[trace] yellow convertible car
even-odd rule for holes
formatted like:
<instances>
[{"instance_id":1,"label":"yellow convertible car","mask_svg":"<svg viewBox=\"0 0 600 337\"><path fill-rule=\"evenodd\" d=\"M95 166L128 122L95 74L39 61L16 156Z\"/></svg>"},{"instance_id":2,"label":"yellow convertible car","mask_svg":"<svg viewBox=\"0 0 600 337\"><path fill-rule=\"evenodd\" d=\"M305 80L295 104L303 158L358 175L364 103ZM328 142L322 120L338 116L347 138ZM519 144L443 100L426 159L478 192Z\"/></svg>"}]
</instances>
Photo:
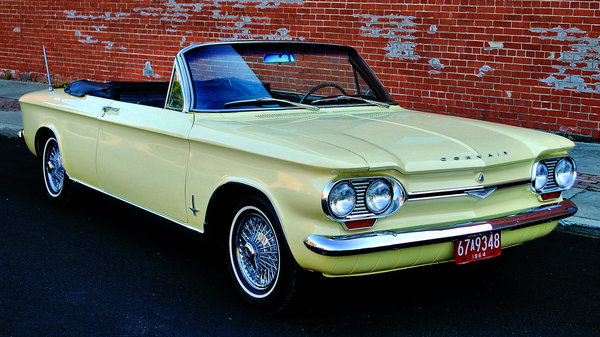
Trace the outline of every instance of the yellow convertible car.
<instances>
[{"instance_id":1,"label":"yellow convertible car","mask_svg":"<svg viewBox=\"0 0 600 337\"><path fill-rule=\"evenodd\" d=\"M370 274L451 261L461 264L496 257L505 249L550 233L561 219L576 213L576 205L560 196L576 182L576 164L566 152L575 145L565 138L532 130L474 120L407 110L395 103L365 61L350 47L326 44L287 42L230 42L190 46L177 53L170 82L74 82L64 89L31 93L20 98L24 127L21 134L30 150L41 159L41 171L49 199L61 203L67 201L74 183L90 187L211 237L222 244L234 284L247 301L270 310L280 309L294 293L297 271L301 268L333 277Z\"/></svg>"}]
</instances>

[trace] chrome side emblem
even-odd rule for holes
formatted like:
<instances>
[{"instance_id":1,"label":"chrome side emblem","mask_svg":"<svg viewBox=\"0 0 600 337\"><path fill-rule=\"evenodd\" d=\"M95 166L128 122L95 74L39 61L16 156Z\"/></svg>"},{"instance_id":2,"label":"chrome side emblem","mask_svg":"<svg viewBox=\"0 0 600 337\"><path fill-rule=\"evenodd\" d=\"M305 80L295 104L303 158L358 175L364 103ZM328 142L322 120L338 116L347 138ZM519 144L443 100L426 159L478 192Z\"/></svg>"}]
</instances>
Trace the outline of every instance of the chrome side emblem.
<instances>
[{"instance_id":1,"label":"chrome side emblem","mask_svg":"<svg viewBox=\"0 0 600 337\"><path fill-rule=\"evenodd\" d=\"M196 216L199 211L199 210L195 208L195 197L196 196L192 195L191 200L192 205L189 209L192 211L194 216Z\"/></svg>"},{"instance_id":2,"label":"chrome side emblem","mask_svg":"<svg viewBox=\"0 0 600 337\"><path fill-rule=\"evenodd\" d=\"M480 173L477 180L481 183L484 182L485 178L483 173Z\"/></svg>"},{"instance_id":3,"label":"chrome side emblem","mask_svg":"<svg viewBox=\"0 0 600 337\"><path fill-rule=\"evenodd\" d=\"M496 187L487 189L482 189L471 191L467 191L465 192L467 195L481 199L484 199L491 195L496 189Z\"/></svg>"}]
</instances>

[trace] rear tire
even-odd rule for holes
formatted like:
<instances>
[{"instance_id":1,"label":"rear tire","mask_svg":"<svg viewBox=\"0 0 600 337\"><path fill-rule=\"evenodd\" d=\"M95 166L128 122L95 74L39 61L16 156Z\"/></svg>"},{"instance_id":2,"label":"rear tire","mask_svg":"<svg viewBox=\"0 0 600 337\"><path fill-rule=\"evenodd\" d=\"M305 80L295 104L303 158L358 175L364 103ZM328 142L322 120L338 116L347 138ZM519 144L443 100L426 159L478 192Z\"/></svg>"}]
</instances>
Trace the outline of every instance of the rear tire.
<instances>
[{"instance_id":1,"label":"rear tire","mask_svg":"<svg viewBox=\"0 0 600 337\"><path fill-rule=\"evenodd\" d=\"M271 206L261 198L250 197L242 200L236 207L232 217L227 246L230 273L235 286L242 296L250 303L268 312L277 312L282 310L290 300L295 292L296 278L298 267L290 252L278 220Z\"/></svg>"},{"instance_id":2,"label":"rear tire","mask_svg":"<svg viewBox=\"0 0 600 337\"><path fill-rule=\"evenodd\" d=\"M63 204L67 202L71 193L72 183L71 179L69 178L63 165L62 154L60 150L58 142L53 134L52 136L47 139L44 146L42 158L42 171L46 194L51 201Z\"/></svg>"}]
</instances>

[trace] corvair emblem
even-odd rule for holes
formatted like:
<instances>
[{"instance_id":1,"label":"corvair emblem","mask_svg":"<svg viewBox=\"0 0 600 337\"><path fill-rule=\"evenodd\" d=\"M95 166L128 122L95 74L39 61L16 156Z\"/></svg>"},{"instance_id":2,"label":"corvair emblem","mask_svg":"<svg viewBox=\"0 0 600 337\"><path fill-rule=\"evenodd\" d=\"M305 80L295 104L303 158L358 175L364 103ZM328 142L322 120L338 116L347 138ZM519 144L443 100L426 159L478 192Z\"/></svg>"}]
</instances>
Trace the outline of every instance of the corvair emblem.
<instances>
[{"instance_id":1,"label":"corvair emblem","mask_svg":"<svg viewBox=\"0 0 600 337\"><path fill-rule=\"evenodd\" d=\"M471 160L476 158L478 159L489 158L493 158L498 157L505 156L509 155L507 151L503 151L499 152L490 153L483 155L479 154L475 155L466 155L463 157L458 156L450 157L450 159L447 157L443 157L439 160L443 161L454 160L454 161L463 160Z\"/></svg>"},{"instance_id":2,"label":"corvair emblem","mask_svg":"<svg viewBox=\"0 0 600 337\"><path fill-rule=\"evenodd\" d=\"M480 183L484 182L485 178L483 173L480 173L477 180L478 180L479 184Z\"/></svg>"},{"instance_id":3,"label":"corvair emblem","mask_svg":"<svg viewBox=\"0 0 600 337\"><path fill-rule=\"evenodd\" d=\"M496 189L496 187L492 188L484 189L480 189L471 191L467 191L465 192L467 195L481 199L484 199L491 195Z\"/></svg>"}]
</instances>

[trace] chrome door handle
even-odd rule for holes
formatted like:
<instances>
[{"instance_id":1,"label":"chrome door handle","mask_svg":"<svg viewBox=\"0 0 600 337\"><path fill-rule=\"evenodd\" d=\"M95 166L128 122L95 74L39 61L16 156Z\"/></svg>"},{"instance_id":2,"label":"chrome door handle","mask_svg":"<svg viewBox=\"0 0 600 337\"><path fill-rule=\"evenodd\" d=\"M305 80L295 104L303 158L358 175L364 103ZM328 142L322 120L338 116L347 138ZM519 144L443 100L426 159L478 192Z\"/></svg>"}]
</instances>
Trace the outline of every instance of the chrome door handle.
<instances>
[{"instance_id":1,"label":"chrome door handle","mask_svg":"<svg viewBox=\"0 0 600 337\"><path fill-rule=\"evenodd\" d=\"M101 116L103 117L109 112L118 112L121 110L118 108L107 106L103 106L102 109L103 112Z\"/></svg>"},{"instance_id":2,"label":"chrome door handle","mask_svg":"<svg viewBox=\"0 0 600 337\"><path fill-rule=\"evenodd\" d=\"M117 112L121 109L113 107L108 106L104 106L102 109L105 113L110 111Z\"/></svg>"}]
</instances>

